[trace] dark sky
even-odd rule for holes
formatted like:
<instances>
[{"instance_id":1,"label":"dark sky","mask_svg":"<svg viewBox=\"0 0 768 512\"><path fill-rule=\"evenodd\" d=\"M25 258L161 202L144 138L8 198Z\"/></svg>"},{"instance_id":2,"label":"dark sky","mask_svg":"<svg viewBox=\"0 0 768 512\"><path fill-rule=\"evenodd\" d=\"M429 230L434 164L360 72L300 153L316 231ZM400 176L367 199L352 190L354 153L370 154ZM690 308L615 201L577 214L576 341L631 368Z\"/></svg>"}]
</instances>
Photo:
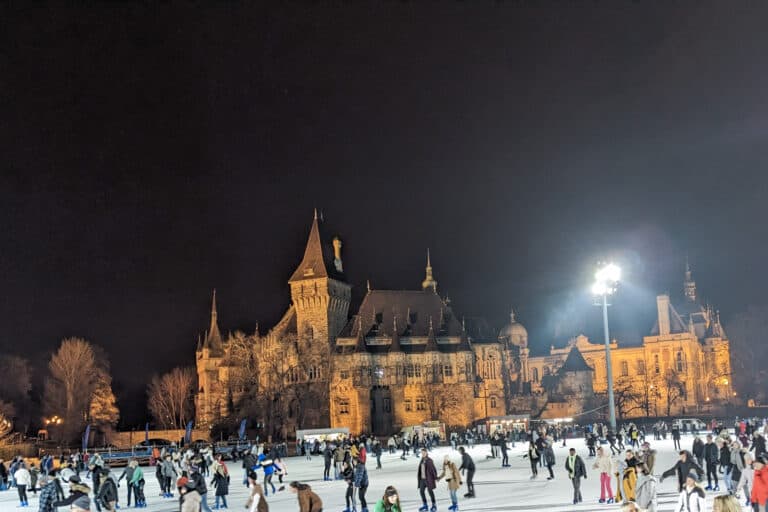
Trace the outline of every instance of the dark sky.
<instances>
[{"instance_id":1,"label":"dark sky","mask_svg":"<svg viewBox=\"0 0 768 512\"><path fill-rule=\"evenodd\" d=\"M299 261L315 206L344 240L345 267L359 295L369 277L374 288L416 288L422 280L426 248L430 246L440 293L449 295L458 314L482 316L500 327L514 305L538 350L578 333L600 336L600 316L586 292L596 260L614 257L626 267L626 282L612 310L612 325L621 341L638 342L652 325L657 292L680 293L685 254L689 255L701 292L728 317L765 300L768 97L766 3L744 2L462 2L402 2L323 4L277 3L239 9L227 4L183 10L128 4L71 9L4 5L0 18L0 344L43 364L64 336L82 336L108 349L127 426L141 423L144 384L153 373L193 363L197 335L207 326L211 288L217 287L222 330L269 328L289 304L286 280Z\"/></svg>"}]
</instances>

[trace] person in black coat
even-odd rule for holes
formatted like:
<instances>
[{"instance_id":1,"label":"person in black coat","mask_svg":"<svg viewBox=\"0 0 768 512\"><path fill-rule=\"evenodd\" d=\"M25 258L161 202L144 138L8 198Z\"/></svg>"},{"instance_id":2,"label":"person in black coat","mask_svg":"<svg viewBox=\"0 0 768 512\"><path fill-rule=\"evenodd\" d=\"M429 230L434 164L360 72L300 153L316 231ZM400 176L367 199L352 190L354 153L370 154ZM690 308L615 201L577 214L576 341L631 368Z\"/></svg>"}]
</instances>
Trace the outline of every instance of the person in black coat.
<instances>
[{"instance_id":1,"label":"person in black coat","mask_svg":"<svg viewBox=\"0 0 768 512\"><path fill-rule=\"evenodd\" d=\"M706 466L706 471L708 483L706 490L719 490L719 486L717 466L720 460L720 456L718 447L713 441L712 435L707 435L707 441L704 448L704 459ZM712 480L714 480L714 488L712 485Z\"/></svg>"},{"instance_id":2,"label":"person in black coat","mask_svg":"<svg viewBox=\"0 0 768 512\"><path fill-rule=\"evenodd\" d=\"M428 452L426 448L421 448L421 458L417 472L417 481L422 501L422 505L419 512L426 512L427 508L427 502L426 493L428 492L431 503L431 512L435 512L437 508L434 492L436 486L437 476L436 468L432 459L428 456Z\"/></svg>"},{"instance_id":3,"label":"person in black coat","mask_svg":"<svg viewBox=\"0 0 768 512\"><path fill-rule=\"evenodd\" d=\"M692 448L692 453L696 463L700 466L703 466L704 444L700 437L696 435L693 441Z\"/></svg>"},{"instance_id":4,"label":"person in black coat","mask_svg":"<svg viewBox=\"0 0 768 512\"><path fill-rule=\"evenodd\" d=\"M473 460L469 454L468 454L462 445L458 449L461 454L462 461L459 469L464 476L466 470L466 481L468 492L463 496L466 498L475 498L475 491L473 483L473 479L476 467Z\"/></svg>"},{"instance_id":5,"label":"person in black coat","mask_svg":"<svg viewBox=\"0 0 768 512\"><path fill-rule=\"evenodd\" d=\"M660 482L666 478L672 476L677 472L678 480L678 492L681 492L685 484L685 480L690 473L694 470L699 476L699 480L703 475L703 471L699 465L694 461L691 455L687 450L679 451L679 460L673 467L663 473L661 477Z\"/></svg>"},{"instance_id":6,"label":"person in black coat","mask_svg":"<svg viewBox=\"0 0 768 512\"><path fill-rule=\"evenodd\" d=\"M565 468L572 483L574 491L573 505L582 502L582 497L580 489L581 481L582 477L586 479L587 477L585 465L580 456L576 455L576 450L573 448L569 448L569 457L566 457Z\"/></svg>"}]
</instances>

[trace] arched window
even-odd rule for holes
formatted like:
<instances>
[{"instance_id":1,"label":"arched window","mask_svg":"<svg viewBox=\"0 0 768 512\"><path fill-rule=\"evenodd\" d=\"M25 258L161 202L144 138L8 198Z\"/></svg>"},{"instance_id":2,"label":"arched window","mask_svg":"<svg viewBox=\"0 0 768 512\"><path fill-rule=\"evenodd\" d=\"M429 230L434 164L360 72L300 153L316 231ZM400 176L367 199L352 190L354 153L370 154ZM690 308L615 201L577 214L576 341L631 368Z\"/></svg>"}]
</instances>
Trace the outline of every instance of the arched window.
<instances>
[{"instance_id":1,"label":"arched window","mask_svg":"<svg viewBox=\"0 0 768 512\"><path fill-rule=\"evenodd\" d=\"M538 368L533 368L532 371L532 381L538 383L539 381L539 372Z\"/></svg>"},{"instance_id":2,"label":"arched window","mask_svg":"<svg viewBox=\"0 0 768 512\"><path fill-rule=\"evenodd\" d=\"M490 407L493 409L497 408L497 400L496 396L491 396L490 399Z\"/></svg>"},{"instance_id":3,"label":"arched window","mask_svg":"<svg viewBox=\"0 0 768 512\"><path fill-rule=\"evenodd\" d=\"M654 369L656 374L660 374L660 365L659 356L660 355L656 354L654 356Z\"/></svg>"},{"instance_id":4,"label":"arched window","mask_svg":"<svg viewBox=\"0 0 768 512\"><path fill-rule=\"evenodd\" d=\"M676 355L676 368L677 372L683 372L684 370L684 366L683 353L682 351L678 351Z\"/></svg>"}]
</instances>

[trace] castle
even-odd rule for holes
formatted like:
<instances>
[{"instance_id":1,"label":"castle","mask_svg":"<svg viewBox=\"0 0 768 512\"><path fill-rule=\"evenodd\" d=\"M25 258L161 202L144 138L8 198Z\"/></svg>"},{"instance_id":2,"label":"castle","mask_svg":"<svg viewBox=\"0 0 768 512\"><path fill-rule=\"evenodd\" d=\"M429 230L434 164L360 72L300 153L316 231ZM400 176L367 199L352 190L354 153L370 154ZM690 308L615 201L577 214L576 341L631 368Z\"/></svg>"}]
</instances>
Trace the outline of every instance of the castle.
<instances>
[{"instance_id":1,"label":"castle","mask_svg":"<svg viewBox=\"0 0 768 512\"><path fill-rule=\"evenodd\" d=\"M414 290L368 290L358 309L350 316L351 286L344 273L341 239L328 235L324 221L315 212L303 258L289 280L291 303L281 320L266 335L237 333L224 340L219 329L214 293L210 327L198 344L196 355L198 390L196 397L197 424L209 424L233 414L236 408L251 405L251 419L265 424L266 434L285 438L299 428L348 427L352 433L369 432L382 436L425 421L439 420L450 426L465 426L490 417L524 413L544 418L577 416L589 410L598 414L605 409L606 357L604 344L593 344L584 336L575 337L565 348L551 348L548 355L534 356L529 352L527 331L512 312L508 325L496 331L481 319L464 318L455 313L449 300L439 295L428 252L424 281ZM658 322L640 346L620 346L614 339L611 354L618 412L623 417L693 413L731 400L729 343L716 313L698 303L690 269L686 271L684 304L674 308L667 294L657 297Z\"/></svg>"}]
</instances>

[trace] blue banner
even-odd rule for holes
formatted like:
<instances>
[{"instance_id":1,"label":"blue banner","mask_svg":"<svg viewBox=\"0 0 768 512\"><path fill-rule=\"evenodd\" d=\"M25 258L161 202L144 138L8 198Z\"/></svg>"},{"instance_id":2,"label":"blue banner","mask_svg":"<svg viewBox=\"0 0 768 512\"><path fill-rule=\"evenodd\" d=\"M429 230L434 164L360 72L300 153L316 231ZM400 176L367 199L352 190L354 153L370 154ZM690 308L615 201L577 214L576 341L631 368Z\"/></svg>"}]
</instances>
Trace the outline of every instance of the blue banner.
<instances>
[{"instance_id":1,"label":"blue banner","mask_svg":"<svg viewBox=\"0 0 768 512\"><path fill-rule=\"evenodd\" d=\"M149 433L149 425L148 421L145 425L145 441L148 445Z\"/></svg>"},{"instance_id":2,"label":"blue banner","mask_svg":"<svg viewBox=\"0 0 768 512\"><path fill-rule=\"evenodd\" d=\"M185 435L184 438L185 444L189 444L191 441L191 435L194 422L191 420L187 423Z\"/></svg>"},{"instance_id":3,"label":"blue banner","mask_svg":"<svg viewBox=\"0 0 768 512\"><path fill-rule=\"evenodd\" d=\"M243 419L241 422L239 429L239 439L244 441L245 437L245 433L246 429L247 419Z\"/></svg>"},{"instance_id":4,"label":"blue banner","mask_svg":"<svg viewBox=\"0 0 768 512\"><path fill-rule=\"evenodd\" d=\"M86 427L82 440L82 451L83 453L87 451L87 448L90 435L90 425L89 423Z\"/></svg>"}]
</instances>

